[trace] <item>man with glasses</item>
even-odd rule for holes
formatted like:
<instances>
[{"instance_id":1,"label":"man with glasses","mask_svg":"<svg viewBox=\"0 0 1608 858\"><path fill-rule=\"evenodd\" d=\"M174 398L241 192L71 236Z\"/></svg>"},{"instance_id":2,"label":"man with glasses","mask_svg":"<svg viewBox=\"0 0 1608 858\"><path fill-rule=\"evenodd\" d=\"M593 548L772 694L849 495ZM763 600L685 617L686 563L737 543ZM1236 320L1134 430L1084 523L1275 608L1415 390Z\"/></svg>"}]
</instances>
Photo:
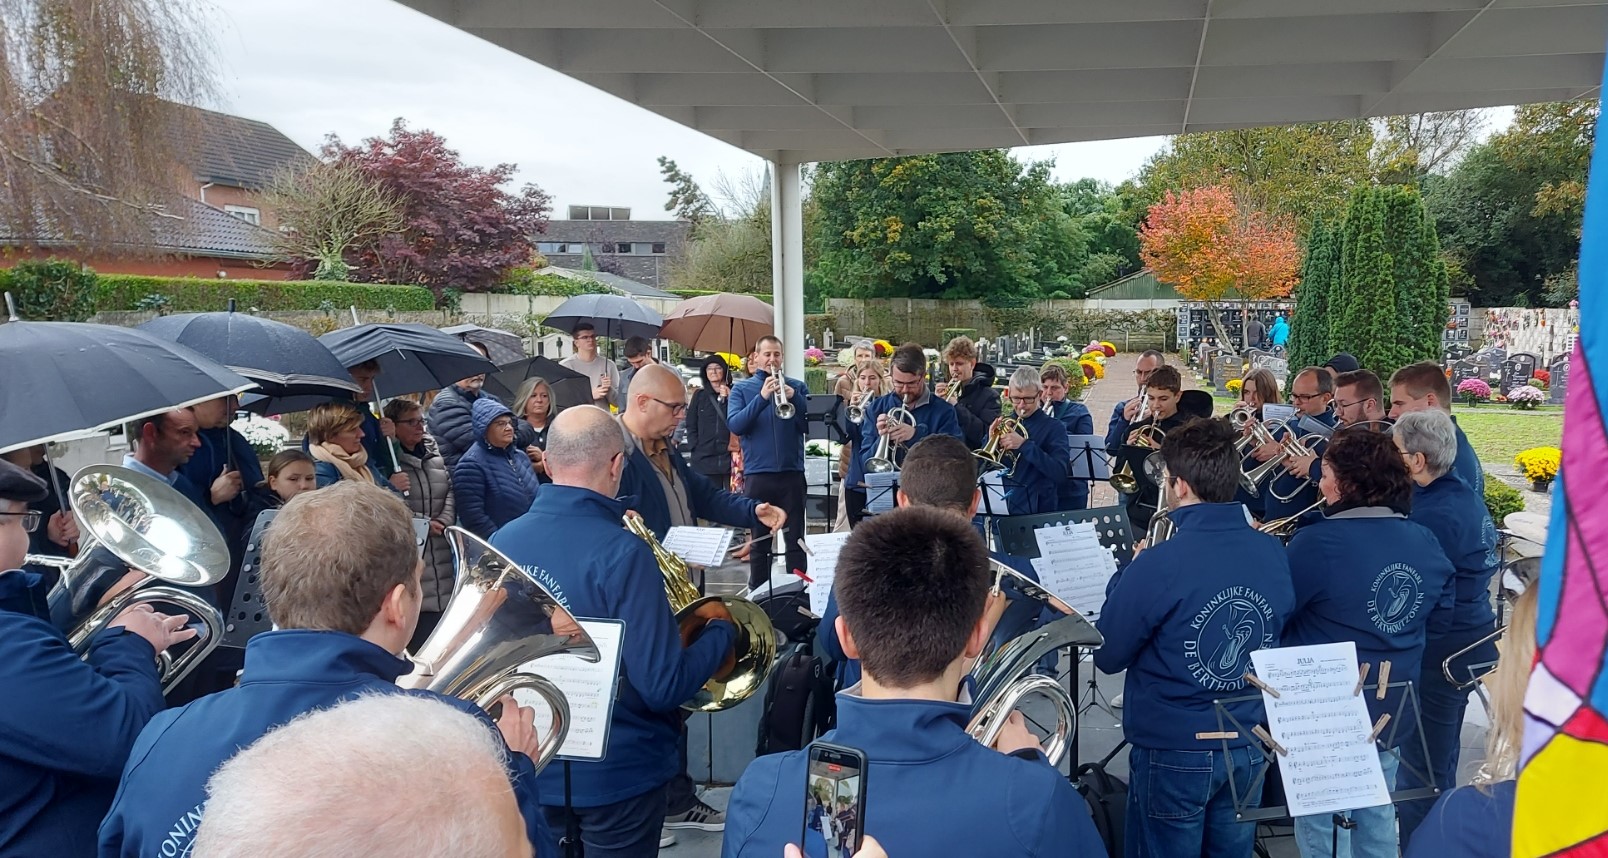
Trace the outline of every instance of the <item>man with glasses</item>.
<instances>
[{"instance_id":1,"label":"man with glasses","mask_svg":"<svg viewBox=\"0 0 1608 858\"><path fill-rule=\"evenodd\" d=\"M700 518L733 527L775 531L789 521L782 508L731 493L695 471L667 442L687 409L685 388L678 374L663 365L653 364L638 370L626 397L626 406L618 418L626 433L626 458L617 493L627 509L635 510L658 538L663 539L671 525L697 525ZM680 741L681 766L666 788L668 797L662 846L674 844L673 828L695 828L707 831L723 831L726 815L698 799L686 770L686 738L683 730ZM789 539L803 536L789 527Z\"/></svg>"},{"instance_id":2,"label":"man with glasses","mask_svg":"<svg viewBox=\"0 0 1608 858\"><path fill-rule=\"evenodd\" d=\"M472 410L474 403L482 397L497 399L483 390L486 375L482 373L462 379L443 389L438 393L425 416L426 424L444 460L449 471L477 440L473 432ZM469 342L470 346L478 351L484 358L489 353L482 343Z\"/></svg>"},{"instance_id":3,"label":"man with glasses","mask_svg":"<svg viewBox=\"0 0 1608 858\"><path fill-rule=\"evenodd\" d=\"M919 440L930 435L944 434L965 440L953 406L930 392L924 382L928 362L920 344L906 343L895 350L890 360L889 375L892 392L867 402L861 426L862 437L854 452L845 480L845 497L851 527L862 519L868 501L865 480L870 461L884 435L890 440L895 465L902 461L903 452ZM887 413L900 406L909 411L915 420L915 426L889 418Z\"/></svg>"},{"instance_id":4,"label":"man with glasses","mask_svg":"<svg viewBox=\"0 0 1608 858\"><path fill-rule=\"evenodd\" d=\"M1007 388L1009 401L1027 436L1011 433L1000 436L999 447L1009 466L1005 481L1007 502L1012 515L1034 514L1057 511L1059 487L1066 482L1070 466L1070 449L1066 426L1040 408L1042 389L1039 370L1030 366L1021 366L1013 372Z\"/></svg>"},{"instance_id":5,"label":"man with glasses","mask_svg":"<svg viewBox=\"0 0 1608 858\"><path fill-rule=\"evenodd\" d=\"M620 387L620 373L613 361L603 358L598 352L597 334L593 325L588 322L579 322L572 331L575 353L559 362L562 366L587 376L592 386L592 404L608 410L611 404L623 410L625 405L616 392Z\"/></svg>"},{"instance_id":6,"label":"man with glasses","mask_svg":"<svg viewBox=\"0 0 1608 858\"><path fill-rule=\"evenodd\" d=\"M778 337L766 336L758 340L754 350L756 371L753 376L732 386L727 411L728 426L732 434L738 436L742 452L745 492L749 498L779 505L794 524L784 545L758 541L770 533L757 533L750 554L749 587L757 587L768 579L773 552L785 552L789 570L806 571L806 556L800 541L804 534L806 483L804 468L804 443L808 427L808 389L800 380L787 378L782 370L783 346ZM784 419L777 415L778 397L787 395L793 415Z\"/></svg>"},{"instance_id":7,"label":"man with glasses","mask_svg":"<svg viewBox=\"0 0 1608 858\"><path fill-rule=\"evenodd\" d=\"M1155 350L1147 350L1141 353L1133 372L1139 392L1135 397L1119 403L1115 406L1109 421L1106 436L1106 450L1112 456L1116 456L1130 432L1131 424L1139 419L1139 410L1150 375L1165 364L1163 354Z\"/></svg>"},{"instance_id":8,"label":"man with glasses","mask_svg":"<svg viewBox=\"0 0 1608 858\"><path fill-rule=\"evenodd\" d=\"M164 705L156 661L157 653L194 636L183 615L165 616L144 605L125 610L94 638L82 659L49 619L45 585L39 576L21 569L31 533L40 527L40 514L26 508L49 491L44 481L8 461L0 461L0 682L17 703L0 708L0 855L90 856L96 853L96 828L110 806L120 772L141 729ZM114 587L101 596L103 601L116 592Z\"/></svg>"},{"instance_id":9,"label":"man with glasses","mask_svg":"<svg viewBox=\"0 0 1608 858\"><path fill-rule=\"evenodd\" d=\"M1264 501L1264 521L1281 519L1307 508L1317 500L1317 483L1321 476L1320 460L1336 421L1330 406L1333 399L1333 376L1323 368L1308 367L1299 371L1292 382L1290 401L1297 409L1289 425L1274 433L1281 439L1289 434L1313 451L1308 455L1289 458L1259 487ZM1282 443L1268 443L1255 449L1252 455L1259 463L1285 457ZM1300 441L1310 435L1317 436L1318 440Z\"/></svg>"},{"instance_id":10,"label":"man with glasses","mask_svg":"<svg viewBox=\"0 0 1608 858\"><path fill-rule=\"evenodd\" d=\"M1370 423L1375 431L1385 431L1389 425L1381 382L1377 375L1367 369L1341 373L1335 380L1334 397L1335 414L1339 425L1346 428Z\"/></svg>"}]
</instances>

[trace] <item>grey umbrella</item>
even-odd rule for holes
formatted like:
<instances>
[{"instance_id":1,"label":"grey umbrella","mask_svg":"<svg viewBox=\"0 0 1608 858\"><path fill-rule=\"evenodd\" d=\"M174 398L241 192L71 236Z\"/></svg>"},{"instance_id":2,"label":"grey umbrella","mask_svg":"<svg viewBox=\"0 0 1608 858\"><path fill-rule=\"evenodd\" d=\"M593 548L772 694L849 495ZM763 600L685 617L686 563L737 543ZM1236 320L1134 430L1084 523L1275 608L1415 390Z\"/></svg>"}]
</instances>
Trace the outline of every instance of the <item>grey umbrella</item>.
<instances>
[{"instance_id":1,"label":"grey umbrella","mask_svg":"<svg viewBox=\"0 0 1608 858\"><path fill-rule=\"evenodd\" d=\"M512 402L519 387L527 378L540 377L547 381L552 390L555 407L558 411L576 405L592 402L590 380L587 376L569 369L546 357L536 356L517 361L502 367L497 373L487 376L484 389L503 399L518 413L522 405Z\"/></svg>"},{"instance_id":2,"label":"grey umbrella","mask_svg":"<svg viewBox=\"0 0 1608 858\"><path fill-rule=\"evenodd\" d=\"M439 329L444 333L454 336L467 343L484 345L488 352L487 357L494 363L503 366L520 360L525 357L524 339L513 333L472 324L461 324Z\"/></svg>"},{"instance_id":3,"label":"grey umbrella","mask_svg":"<svg viewBox=\"0 0 1608 858\"><path fill-rule=\"evenodd\" d=\"M321 400L359 395L361 390L338 359L311 334L287 324L235 311L162 316L140 325L138 329L164 340L187 346L258 383L264 396L282 398L302 395Z\"/></svg>"},{"instance_id":4,"label":"grey umbrella","mask_svg":"<svg viewBox=\"0 0 1608 858\"><path fill-rule=\"evenodd\" d=\"M663 318L655 311L629 298L613 294L584 294L567 299L543 320L543 325L572 333L580 322L590 322L599 336L617 340L638 336L652 338L657 336L663 324Z\"/></svg>"}]
</instances>

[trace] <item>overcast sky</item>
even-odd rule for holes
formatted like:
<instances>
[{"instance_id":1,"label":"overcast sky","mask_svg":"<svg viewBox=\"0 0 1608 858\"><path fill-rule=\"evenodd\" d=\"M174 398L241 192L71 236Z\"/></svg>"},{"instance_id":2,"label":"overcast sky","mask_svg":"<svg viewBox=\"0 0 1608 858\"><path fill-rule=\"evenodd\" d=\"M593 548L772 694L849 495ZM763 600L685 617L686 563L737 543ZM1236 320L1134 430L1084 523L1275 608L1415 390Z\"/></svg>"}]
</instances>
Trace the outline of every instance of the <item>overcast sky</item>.
<instances>
[{"instance_id":1,"label":"overcast sky","mask_svg":"<svg viewBox=\"0 0 1608 858\"><path fill-rule=\"evenodd\" d=\"M394 118L405 117L411 127L435 130L471 164L486 166L507 162L519 165L518 183L534 182L553 195L558 216L571 204L630 206L636 219L663 218L666 190L655 159L664 154L708 186L719 172L734 175L763 169L763 160L585 85L388 0L215 0L216 37L222 75L219 110L267 122L314 152L331 131L350 144L386 132ZM1019 157L1032 160L1055 159L1057 178L1068 180L1089 176L1114 183L1130 177L1162 144L1162 137L1018 149Z\"/></svg>"}]
</instances>

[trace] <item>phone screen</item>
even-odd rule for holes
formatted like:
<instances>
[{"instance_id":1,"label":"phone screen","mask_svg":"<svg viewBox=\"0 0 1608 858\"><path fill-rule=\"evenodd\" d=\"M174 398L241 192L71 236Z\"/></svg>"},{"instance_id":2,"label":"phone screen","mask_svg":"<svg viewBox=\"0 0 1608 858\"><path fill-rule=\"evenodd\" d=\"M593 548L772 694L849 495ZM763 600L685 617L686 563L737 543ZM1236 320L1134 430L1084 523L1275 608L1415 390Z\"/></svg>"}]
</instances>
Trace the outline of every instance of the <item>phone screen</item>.
<instances>
[{"instance_id":1,"label":"phone screen","mask_svg":"<svg viewBox=\"0 0 1608 858\"><path fill-rule=\"evenodd\" d=\"M859 848L862 841L866 791L865 755L857 749L815 741L809 748L804 799L804 823L801 841L804 854L810 858L850 858Z\"/></svg>"}]
</instances>

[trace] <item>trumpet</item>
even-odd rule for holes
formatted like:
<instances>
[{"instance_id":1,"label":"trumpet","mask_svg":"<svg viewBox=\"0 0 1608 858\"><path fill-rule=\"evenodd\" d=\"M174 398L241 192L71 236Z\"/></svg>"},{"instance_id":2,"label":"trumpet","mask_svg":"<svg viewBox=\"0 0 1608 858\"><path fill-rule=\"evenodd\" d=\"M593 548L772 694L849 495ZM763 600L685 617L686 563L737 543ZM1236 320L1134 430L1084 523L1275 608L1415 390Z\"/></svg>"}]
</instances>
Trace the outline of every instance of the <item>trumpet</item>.
<instances>
[{"instance_id":1,"label":"trumpet","mask_svg":"<svg viewBox=\"0 0 1608 858\"><path fill-rule=\"evenodd\" d=\"M737 630L735 646L736 662L731 672L712 678L681 708L692 712L711 712L723 710L739 704L763 687L776 659L776 634L772 623L763 609L753 602L736 596L703 596L691 583L684 560L663 547L642 519L633 515L624 518L626 529L647 543L661 572L670 606L675 613L684 646L692 641L708 621L698 610L712 602L724 606Z\"/></svg>"},{"instance_id":2,"label":"trumpet","mask_svg":"<svg viewBox=\"0 0 1608 858\"><path fill-rule=\"evenodd\" d=\"M975 452L974 456L980 459L990 468L1005 468L1008 476L1014 472L1015 461L1020 457L1013 451L1001 449L1001 440L1008 435L1019 435L1025 442L1029 437L1028 430L1020 420L1012 417L1001 417L996 420L989 430L989 440L983 448Z\"/></svg>"},{"instance_id":3,"label":"trumpet","mask_svg":"<svg viewBox=\"0 0 1608 858\"><path fill-rule=\"evenodd\" d=\"M894 471L896 467L894 460L895 443L888 434L884 434L879 437L877 445L867 464L869 470L874 473L885 473ZM890 422L897 422L915 428L919 426L912 412L902 404L888 411L885 415Z\"/></svg>"},{"instance_id":4,"label":"trumpet","mask_svg":"<svg viewBox=\"0 0 1608 858\"><path fill-rule=\"evenodd\" d=\"M779 386L775 396L775 416L782 420L790 420L795 416L796 409L789 399L790 392L786 377L782 374L780 365L772 369L772 377L779 381Z\"/></svg>"},{"instance_id":5,"label":"trumpet","mask_svg":"<svg viewBox=\"0 0 1608 858\"><path fill-rule=\"evenodd\" d=\"M863 423L865 415L865 402L874 391L863 391L855 394L853 402L847 409L847 418L852 423L858 425Z\"/></svg>"},{"instance_id":6,"label":"trumpet","mask_svg":"<svg viewBox=\"0 0 1608 858\"><path fill-rule=\"evenodd\" d=\"M1287 540L1292 536L1298 527L1301 519L1309 513L1320 510L1327 503L1321 496L1317 501L1305 508L1288 516L1273 521L1267 522L1256 528L1259 532L1275 536Z\"/></svg>"}]
</instances>

